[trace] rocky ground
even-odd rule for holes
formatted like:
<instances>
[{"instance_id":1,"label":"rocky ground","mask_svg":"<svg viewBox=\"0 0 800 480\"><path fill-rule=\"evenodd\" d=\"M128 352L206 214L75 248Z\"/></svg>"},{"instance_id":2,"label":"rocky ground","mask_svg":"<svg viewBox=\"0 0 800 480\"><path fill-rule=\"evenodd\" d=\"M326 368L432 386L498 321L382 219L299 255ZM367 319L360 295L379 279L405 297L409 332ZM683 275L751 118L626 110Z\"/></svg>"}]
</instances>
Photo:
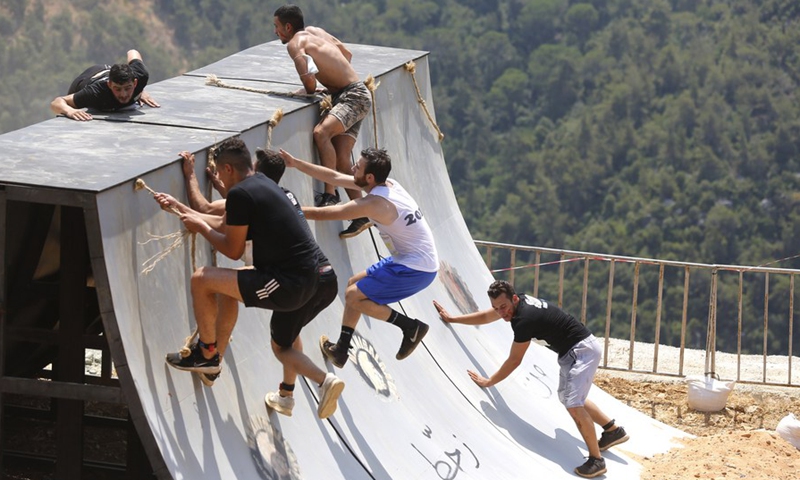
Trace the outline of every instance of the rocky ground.
<instances>
[{"instance_id":1,"label":"rocky ground","mask_svg":"<svg viewBox=\"0 0 800 480\"><path fill-rule=\"evenodd\" d=\"M781 419L790 412L800 417L800 388L757 387L738 384L730 395L725 409L715 413L704 413L689 409L687 401L687 386L684 380L665 380L661 377L634 375L601 370L596 379L596 385L630 406L660 421L697 436L683 442L684 448L676 448L665 454L639 459L644 468L641 478L647 480L722 479L777 480L797 480L800 476L800 451L775 434L774 430Z\"/></svg>"}]
</instances>

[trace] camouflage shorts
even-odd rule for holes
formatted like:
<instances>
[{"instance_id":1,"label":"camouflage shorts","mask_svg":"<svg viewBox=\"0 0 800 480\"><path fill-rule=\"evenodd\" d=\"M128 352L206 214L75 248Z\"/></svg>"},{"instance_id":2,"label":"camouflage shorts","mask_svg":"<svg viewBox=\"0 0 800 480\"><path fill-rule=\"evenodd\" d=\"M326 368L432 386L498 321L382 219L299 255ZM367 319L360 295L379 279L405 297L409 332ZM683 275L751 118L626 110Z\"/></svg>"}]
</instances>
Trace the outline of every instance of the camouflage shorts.
<instances>
[{"instance_id":1,"label":"camouflage shorts","mask_svg":"<svg viewBox=\"0 0 800 480\"><path fill-rule=\"evenodd\" d=\"M345 129L344 134L352 137L357 138L363 118L368 114L372 105L371 95L364 83L359 81L349 85L339 92L333 95L333 107L329 113L339 120L343 125Z\"/></svg>"}]
</instances>

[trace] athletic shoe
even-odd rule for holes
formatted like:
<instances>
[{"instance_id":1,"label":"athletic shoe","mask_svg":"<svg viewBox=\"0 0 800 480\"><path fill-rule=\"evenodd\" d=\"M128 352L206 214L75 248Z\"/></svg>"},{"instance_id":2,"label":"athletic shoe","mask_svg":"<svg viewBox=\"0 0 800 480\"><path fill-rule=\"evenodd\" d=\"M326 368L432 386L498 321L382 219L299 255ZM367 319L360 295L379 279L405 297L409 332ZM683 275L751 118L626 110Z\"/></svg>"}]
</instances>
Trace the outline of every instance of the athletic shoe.
<instances>
[{"instance_id":1,"label":"athletic shoe","mask_svg":"<svg viewBox=\"0 0 800 480\"><path fill-rule=\"evenodd\" d=\"M585 478L593 478L607 472L604 459L602 458L595 458L590 456L584 464L575 468L574 472L578 475Z\"/></svg>"},{"instance_id":2,"label":"athletic shoe","mask_svg":"<svg viewBox=\"0 0 800 480\"><path fill-rule=\"evenodd\" d=\"M167 364L174 368L181 370L201 373L216 374L220 372L220 362L218 353L214 355L211 359L205 359L199 346L196 343L191 346L191 351L190 355L184 358L179 352L166 354L166 360Z\"/></svg>"},{"instance_id":3,"label":"athletic shoe","mask_svg":"<svg viewBox=\"0 0 800 480\"><path fill-rule=\"evenodd\" d=\"M621 426L609 432L603 432L599 441L599 447L600 451L604 451L616 445L626 442L629 438L625 431Z\"/></svg>"},{"instance_id":4,"label":"athletic shoe","mask_svg":"<svg viewBox=\"0 0 800 480\"><path fill-rule=\"evenodd\" d=\"M278 392L268 392L265 397L265 402L267 407L283 415L291 417L295 402L294 398L289 396L285 397L281 396Z\"/></svg>"},{"instance_id":5,"label":"athletic shoe","mask_svg":"<svg viewBox=\"0 0 800 480\"><path fill-rule=\"evenodd\" d=\"M328 194L327 192L323 192L315 195L315 207L322 207L335 205L339 203L339 199L338 192L335 194Z\"/></svg>"},{"instance_id":6,"label":"athletic shoe","mask_svg":"<svg viewBox=\"0 0 800 480\"><path fill-rule=\"evenodd\" d=\"M362 217L352 220L349 226L344 230L339 233L339 237L343 239L351 238L356 236L373 226L373 224L367 217Z\"/></svg>"},{"instance_id":7,"label":"athletic shoe","mask_svg":"<svg viewBox=\"0 0 800 480\"><path fill-rule=\"evenodd\" d=\"M401 360L409 356L422 340L429 330L429 326L425 323L417 320L417 327L412 331L403 331L403 338L399 349L396 355L396 359Z\"/></svg>"},{"instance_id":8,"label":"athletic shoe","mask_svg":"<svg viewBox=\"0 0 800 480\"><path fill-rule=\"evenodd\" d=\"M345 386L343 381L331 373L328 373L319 389L320 399L318 409L318 417L321 419L326 419L336 411L337 407L337 401Z\"/></svg>"},{"instance_id":9,"label":"athletic shoe","mask_svg":"<svg viewBox=\"0 0 800 480\"><path fill-rule=\"evenodd\" d=\"M348 358L348 354L347 350L340 350L337 344L330 342L328 337L325 335L320 336L320 348L324 357L328 360L335 366L338 368L343 368Z\"/></svg>"},{"instance_id":10,"label":"athletic shoe","mask_svg":"<svg viewBox=\"0 0 800 480\"><path fill-rule=\"evenodd\" d=\"M214 383L221 373L221 367L219 373L211 374L205 373L193 372L206 387L213 387Z\"/></svg>"}]
</instances>

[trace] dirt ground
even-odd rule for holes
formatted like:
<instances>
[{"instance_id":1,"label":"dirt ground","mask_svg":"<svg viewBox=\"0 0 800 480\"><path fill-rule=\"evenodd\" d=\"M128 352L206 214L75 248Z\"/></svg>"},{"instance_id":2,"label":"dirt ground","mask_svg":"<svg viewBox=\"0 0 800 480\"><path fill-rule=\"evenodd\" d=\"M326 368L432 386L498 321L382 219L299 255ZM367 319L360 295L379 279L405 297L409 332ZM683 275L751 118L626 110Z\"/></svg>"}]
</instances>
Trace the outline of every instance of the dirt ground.
<instances>
[{"instance_id":1,"label":"dirt ground","mask_svg":"<svg viewBox=\"0 0 800 480\"><path fill-rule=\"evenodd\" d=\"M800 451L778 436L774 431L779 421L790 412L800 417L800 388L770 388L739 384L733 390L723 411L712 413L704 413L689 409L687 401L687 385L682 380L666 381L652 377L643 378L609 371L599 371L596 378L595 384L626 404L662 422L697 436L682 442L686 446L649 458L639 458L644 468L641 480L728 479L769 480L797 480L800 476Z\"/></svg>"}]
</instances>

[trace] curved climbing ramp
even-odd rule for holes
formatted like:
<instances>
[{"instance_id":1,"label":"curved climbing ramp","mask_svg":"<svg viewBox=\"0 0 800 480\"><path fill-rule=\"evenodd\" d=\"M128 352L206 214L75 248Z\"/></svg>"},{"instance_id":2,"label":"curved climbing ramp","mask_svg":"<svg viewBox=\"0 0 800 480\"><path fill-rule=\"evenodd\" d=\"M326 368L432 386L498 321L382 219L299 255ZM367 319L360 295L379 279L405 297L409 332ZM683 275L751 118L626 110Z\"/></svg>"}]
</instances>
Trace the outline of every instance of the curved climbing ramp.
<instances>
[{"instance_id":1,"label":"curved climbing ramp","mask_svg":"<svg viewBox=\"0 0 800 480\"><path fill-rule=\"evenodd\" d=\"M162 478L403 479L570 478L587 453L577 429L555 395L558 372L553 353L533 344L520 368L506 381L486 391L475 386L466 374L468 368L490 375L505 359L513 336L503 321L486 327L447 326L438 320L431 301L436 299L452 312L467 312L489 306L484 293L492 278L471 240L450 185L435 120L426 52L351 44L354 66L361 77L375 76L375 114L364 121L354 153L374 144L387 149L394 160L392 174L416 199L433 230L442 262L438 278L428 289L394 307L431 324L431 330L418 350L402 363L393 358L401 339L395 327L366 317L360 321L347 365L336 373L347 383L336 413L325 422L316 418L317 387L299 381L293 417L268 412L262 398L281 381L281 368L269 348L269 311L241 308L221 376L210 389L191 374L170 369L164 363L164 354L178 349L194 328L189 283L192 265L239 265L225 258L216 259L204 239L183 235L180 219L160 209L146 190L136 190L133 183L140 178L151 188L186 200L179 151L196 152L198 177L202 179L209 146L239 134L252 150L270 143L305 159L315 158L312 130L320 115L318 102L256 91L291 92L301 86L283 45L271 41L192 72L147 87L163 107L96 116L96 120L83 124L59 117L0 137L0 149L8 154L0 173L0 184L56 200L64 198L84 208L91 259L105 330L130 411L155 472ZM316 343L321 334L338 337L347 279L388 253L374 230L344 242L338 238L341 222L312 222L312 229L339 276L340 296L301 333L307 353L318 366L324 364ZM606 453L609 479L639 479L637 457L666 451L682 433L635 412L595 388L591 397L630 431L631 441ZM308 205L321 185L290 169L281 182ZM249 90L205 85L206 75L215 74L224 84ZM270 129L269 121L279 108L285 116Z\"/></svg>"}]
</instances>

